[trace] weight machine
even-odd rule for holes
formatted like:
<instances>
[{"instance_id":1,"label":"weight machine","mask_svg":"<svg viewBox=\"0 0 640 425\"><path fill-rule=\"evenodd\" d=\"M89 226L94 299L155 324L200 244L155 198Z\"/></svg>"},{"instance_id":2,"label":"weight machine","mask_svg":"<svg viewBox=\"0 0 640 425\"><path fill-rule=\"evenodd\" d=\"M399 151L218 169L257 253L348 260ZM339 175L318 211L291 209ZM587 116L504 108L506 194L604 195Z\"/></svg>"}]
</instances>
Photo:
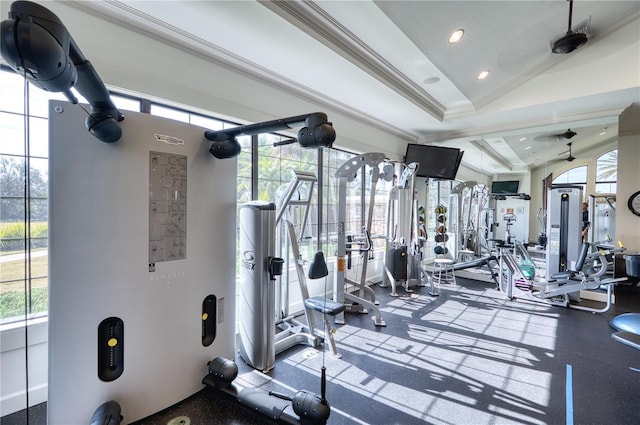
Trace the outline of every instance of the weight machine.
<instances>
[{"instance_id":1,"label":"weight machine","mask_svg":"<svg viewBox=\"0 0 640 425\"><path fill-rule=\"evenodd\" d=\"M377 166L371 168L371 180L372 186L370 189L369 203L370 207L367 214L367 220L365 225L361 226L361 234L355 234L350 233L346 235L347 270L352 269L354 254L358 256L362 259L361 268L361 276L358 285L357 293L360 298L368 297L370 301L377 305L375 298L375 294L370 288L366 286L366 278L368 267L368 262L373 259L373 243L371 235L371 231L373 218L373 207L375 199L375 192L381 173ZM391 179L393 175L393 170L387 172Z\"/></svg>"},{"instance_id":2,"label":"weight machine","mask_svg":"<svg viewBox=\"0 0 640 425\"><path fill-rule=\"evenodd\" d=\"M249 365L264 372L274 367L275 354L299 343L315 346L322 340L329 341L333 354L338 355L326 315L336 315L344 310L343 304L329 300L324 296L309 297L296 231L293 222L293 208L303 206L300 236L305 226L316 178L313 173L293 171L293 176L278 204L254 201L242 205L240 212L240 254L242 259L239 290L239 335L238 342L240 355ZM202 383L231 396L240 403L281 423L307 425L325 425L330 413L330 406L326 399L326 369L323 362L321 373L321 395L306 391L298 391L292 396L254 388L241 388L233 382L238 372L237 364L223 357L217 357L208 363L208 374L203 378ZM283 330L276 335L275 305L276 301L275 279L281 274L286 261L275 254L276 229L288 243L284 254L288 261L290 248L293 256L308 325L294 323L293 318L283 317L278 324ZM322 252L317 251L307 273L310 279L327 277L328 271ZM313 310L322 313L325 324L325 332L316 328ZM300 185L307 185L306 198L295 195L300 193ZM288 291L284 291L284 303L288 305Z\"/></svg>"},{"instance_id":3,"label":"weight machine","mask_svg":"<svg viewBox=\"0 0 640 425\"><path fill-rule=\"evenodd\" d=\"M527 299L595 313L603 313L608 311L612 305L613 287L619 282L626 280L626 277L618 278L610 278L604 277L607 271L609 260L617 253L625 251L623 247L596 250L596 244L582 243L574 269L555 273L545 280L535 280L532 271L525 266L533 263L522 243L515 241L515 251L520 257L520 263L513 254L514 246L500 244L500 288L506 295L508 299L518 298L521 294ZM606 288L607 294L606 305L600 309L582 306L570 302L579 300L579 295L581 290L596 290L602 287ZM591 248L595 250L590 253Z\"/></svg>"},{"instance_id":4,"label":"weight machine","mask_svg":"<svg viewBox=\"0 0 640 425\"><path fill-rule=\"evenodd\" d=\"M310 297L303 266L304 262L300 253L299 243L304 237L304 232L307 225L313 193L317 179L314 173L292 170L292 179L286 187L283 194L276 204L276 244L278 256L284 259L285 265L281 282L276 291L276 323L280 330L276 335L275 346L275 355L295 345L300 343L315 347L322 341L328 340L333 354L339 357L329 324L325 319L325 331L316 326L314 311L322 311L318 304L312 301L318 297ZM291 260L294 262L298 284L303 303L303 308L306 321L306 325L294 319L289 313L290 295L289 288L290 280L289 273L290 269L289 265ZM329 310L339 308L334 302L329 300ZM294 215L301 217L297 232ZM321 304L326 307L326 301L322 300ZM326 293L319 297L324 298Z\"/></svg>"},{"instance_id":5,"label":"weight machine","mask_svg":"<svg viewBox=\"0 0 640 425\"><path fill-rule=\"evenodd\" d=\"M420 262L422 258L422 244L419 238L418 225L418 212L417 201L414 196L415 190L415 178L419 163L412 163L407 165L402 165L404 168L397 185L392 188L389 195L386 226L384 271L380 287L386 287L390 285L392 289L390 295L394 297L399 296L396 289L396 282L400 282L406 292L414 292L409 286L410 282L416 282L416 286L424 286L420 274Z\"/></svg>"},{"instance_id":6,"label":"weight machine","mask_svg":"<svg viewBox=\"0 0 640 425\"><path fill-rule=\"evenodd\" d=\"M372 187L369 204L368 225L370 229L372 219L375 196L375 186L381 174L378 168L379 165L385 163L385 153L365 153L349 159L338 168L335 175L338 181L338 229L337 266L333 291L334 301L344 305L347 312L367 313L370 308L374 314L373 319L376 326L386 326L375 300L375 294L366 284L366 275L368 259L368 255L363 256L362 270L359 283L347 278L347 269L348 259L354 250L351 246L347 247L346 225L347 183L353 181L360 171L364 172L367 166L371 168L372 178ZM339 312L334 319L337 324L345 324L344 312ZM345 289L347 285L357 289L358 295ZM392 169L385 167L384 174L388 180L389 173ZM355 249L358 253L362 253L362 245ZM365 236L367 240L366 244L370 244L370 236ZM367 294L371 300L364 299ZM350 243L357 242L352 238ZM369 229L365 228L365 235Z\"/></svg>"},{"instance_id":7,"label":"weight machine","mask_svg":"<svg viewBox=\"0 0 640 425\"><path fill-rule=\"evenodd\" d=\"M546 279L550 281L552 274L563 272L569 269L572 263L577 261L581 243L582 201L582 187L573 185L552 185L547 191L547 230L546 265Z\"/></svg>"},{"instance_id":8,"label":"weight machine","mask_svg":"<svg viewBox=\"0 0 640 425\"><path fill-rule=\"evenodd\" d=\"M248 364L257 369L266 372L274 367L275 355L297 344L305 344L315 348L323 341L328 341L334 355L338 354L328 322L325 318L325 330L318 329L313 311L319 311L331 315L342 309L341 305L324 298L325 294L319 297L310 297L298 244L304 232L316 179L313 173L292 171L292 179L276 204L259 201L253 201L243 204L240 209L240 253L242 260L240 274L238 315L239 319L239 353ZM289 267L291 258L294 263L303 304L306 324L298 322L289 313ZM299 236L295 228L293 216L297 207L302 207ZM284 276L280 285L275 286L276 276ZM306 197L300 196L301 188L306 188Z\"/></svg>"},{"instance_id":9,"label":"weight machine","mask_svg":"<svg viewBox=\"0 0 640 425\"><path fill-rule=\"evenodd\" d=\"M494 210L488 207L489 195L487 187L474 181L468 181L459 184L453 188L449 197L449 206L448 215L450 227L452 251L458 254L454 258L455 262L451 267L453 271L460 271L486 266L488 270L488 275L497 285L496 274L492 268L491 264L497 262L497 258L492 254L487 242L493 234L493 220ZM464 277L473 279L477 279L482 275L478 273L467 273Z\"/></svg>"},{"instance_id":10,"label":"weight machine","mask_svg":"<svg viewBox=\"0 0 640 425\"><path fill-rule=\"evenodd\" d=\"M448 223L449 221L450 233L454 236L451 238L452 252L459 254L454 256L454 258L460 258L460 251L466 252L470 251L473 256L479 256L480 243L478 245L478 225L481 211L477 188L477 182L473 181L466 181L455 186L451 191L449 198Z\"/></svg>"},{"instance_id":11,"label":"weight machine","mask_svg":"<svg viewBox=\"0 0 640 425\"><path fill-rule=\"evenodd\" d=\"M512 239L511 228L513 225L517 220L517 218L515 214L511 213L505 213L502 217L502 221L506 222L505 238L504 240L506 244L510 245L515 241L513 240Z\"/></svg>"},{"instance_id":12,"label":"weight machine","mask_svg":"<svg viewBox=\"0 0 640 425\"><path fill-rule=\"evenodd\" d=\"M627 278L611 278L605 277L610 259L617 253L624 251L622 247L616 248L595 243L581 242L582 187L573 185L553 185L548 191L546 266L544 280L535 280L525 272L516 259L515 253L528 264L533 263L523 245L516 241L511 245L500 244L500 281L501 289L506 292L508 298L512 298L515 289L525 292L535 300L542 300L558 305L599 313L608 311L612 303L613 286ZM606 307L599 309L576 305L580 300L580 290L594 290L605 287L607 291Z\"/></svg>"},{"instance_id":13,"label":"weight machine","mask_svg":"<svg viewBox=\"0 0 640 425\"><path fill-rule=\"evenodd\" d=\"M589 242L604 241L611 241L615 234L616 228L615 224L616 206L616 194L597 194L595 195L590 195L589 210L589 218L590 224L588 234L588 238Z\"/></svg>"},{"instance_id":14,"label":"weight machine","mask_svg":"<svg viewBox=\"0 0 640 425\"><path fill-rule=\"evenodd\" d=\"M453 188L450 195L449 221L456 245L455 252L471 252L474 257L481 257L491 253L487 243L493 234L494 209L489 207L489 189L484 185L471 181L460 184Z\"/></svg>"}]
</instances>

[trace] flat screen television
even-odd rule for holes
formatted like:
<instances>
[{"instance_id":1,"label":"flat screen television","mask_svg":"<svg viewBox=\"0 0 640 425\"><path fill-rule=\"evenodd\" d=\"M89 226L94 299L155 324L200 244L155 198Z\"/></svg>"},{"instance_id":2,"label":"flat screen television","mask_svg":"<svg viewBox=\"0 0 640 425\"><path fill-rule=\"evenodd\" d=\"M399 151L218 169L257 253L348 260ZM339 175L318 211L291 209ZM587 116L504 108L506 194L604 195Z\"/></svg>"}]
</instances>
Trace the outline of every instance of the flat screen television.
<instances>
[{"instance_id":1,"label":"flat screen television","mask_svg":"<svg viewBox=\"0 0 640 425\"><path fill-rule=\"evenodd\" d=\"M457 173L464 152L459 149L439 146L415 144L409 143L407 147L405 158L405 164L410 164L414 162L419 164L416 176L430 178L446 180L454 180Z\"/></svg>"},{"instance_id":2,"label":"flat screen television","mask_svg":"<svg viewBox=\"0 0 640 425\"><path fill-rule=\"evenodd\" d=\"M491 193L494 194L509 195L518 194L519 185L519 181L493 181L491 187Z\"/></svg>"}]
</instances>

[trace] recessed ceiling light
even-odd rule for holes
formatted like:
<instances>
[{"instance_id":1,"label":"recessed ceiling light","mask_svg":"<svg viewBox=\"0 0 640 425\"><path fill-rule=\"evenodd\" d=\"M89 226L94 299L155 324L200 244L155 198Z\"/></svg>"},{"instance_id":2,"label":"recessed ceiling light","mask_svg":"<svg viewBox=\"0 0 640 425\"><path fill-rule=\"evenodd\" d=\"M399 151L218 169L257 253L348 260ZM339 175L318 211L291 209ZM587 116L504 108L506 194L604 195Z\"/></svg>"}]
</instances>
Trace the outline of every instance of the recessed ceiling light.
<instances>
[{"instance_id":1,"label":"recessed ceiling light","mask_svg":"<svg viewBox=\"0 0 640 425\"><path fill-rule=\"evenodd\" d=\"M606 134L607 132L607 130L605 129L598 135L602 136Z\"/></svg>"},{"instance_id":2,"label":"recessed ceiling light","mask_svg":"<svg viewBox=\"0 0 640 425\"><path fill-rule=\"evenodd\" d=\"M531 147L532 146L528 146L524 148L526 149L524 150L529 150Z\"/></svg>"},{"instance_id":3,"label":"recessed ceiling light","mask_svg":"<svg viewBox=\"0 0 640 425\"><path fill-rule=\"evenodd\" d=\"M485 70L481 72L480 72L476 78L478 80L483 80L487 78L490 72L489 70Z\"/></svg>"},{"instance_id":4,"label":"recessed ceiling light","mask_svg":"<svg viewBox=\"0 0 640 425\"><path fill-rule=\"evenodd\" d=\"M527 140L527 137L523 137L518 140L521 141L521 142Z\"/></svg>"},{"instance_id":5,"label":"recessed ceiling light","mask_svg":"<svg viewBox=\"0 0 640 425\"><path fill-rule=\"evenodd\" d=\"M449 44L450 42L451 44L456 43L461 40L464 34L464 30L462 29L458 29L451 34L448 40Z\"/></svg>"}]
</instances>

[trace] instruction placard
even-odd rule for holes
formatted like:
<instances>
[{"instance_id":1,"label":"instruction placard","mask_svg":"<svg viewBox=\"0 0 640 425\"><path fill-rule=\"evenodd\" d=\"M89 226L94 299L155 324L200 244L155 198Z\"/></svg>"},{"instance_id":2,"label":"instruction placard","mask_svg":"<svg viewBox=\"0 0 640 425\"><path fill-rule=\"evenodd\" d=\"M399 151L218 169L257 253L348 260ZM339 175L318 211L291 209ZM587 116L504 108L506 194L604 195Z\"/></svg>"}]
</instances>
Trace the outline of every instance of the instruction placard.
<instances>
[{"instance_id":1,"label":"instruction placard","mask_svg":"<svg viewBox=\"0 0 640 425\"><path fill-rule=\"evenodd\" d=\"M150 151L149 160L149 264L160 262L182 259L186 259L187 211L187 156Z\"/></svg>"}]
</instances>

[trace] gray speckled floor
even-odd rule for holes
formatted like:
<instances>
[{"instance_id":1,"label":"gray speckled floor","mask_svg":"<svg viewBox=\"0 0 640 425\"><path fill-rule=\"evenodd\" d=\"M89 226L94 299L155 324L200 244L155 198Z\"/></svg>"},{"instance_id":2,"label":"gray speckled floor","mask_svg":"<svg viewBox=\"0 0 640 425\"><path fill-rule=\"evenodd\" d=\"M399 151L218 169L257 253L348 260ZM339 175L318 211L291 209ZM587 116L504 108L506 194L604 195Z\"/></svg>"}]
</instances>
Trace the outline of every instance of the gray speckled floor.
<instances>
[{"instance_id":1,"label":"gray speckled floor","mask_svg":"<svg viewBox=\"0 0 640 425\"><path fill-rule=\"evenodd\" d=\"M154 425L158 424L183 425L206 425L210 424L233 425L247 425L276 424L259 414L251 411L220 392L204 389L186 400L149 418L135 422L135 425ZM188 418L188 421L179 422L184 417Z\"/></svg>"}]
</instances>

